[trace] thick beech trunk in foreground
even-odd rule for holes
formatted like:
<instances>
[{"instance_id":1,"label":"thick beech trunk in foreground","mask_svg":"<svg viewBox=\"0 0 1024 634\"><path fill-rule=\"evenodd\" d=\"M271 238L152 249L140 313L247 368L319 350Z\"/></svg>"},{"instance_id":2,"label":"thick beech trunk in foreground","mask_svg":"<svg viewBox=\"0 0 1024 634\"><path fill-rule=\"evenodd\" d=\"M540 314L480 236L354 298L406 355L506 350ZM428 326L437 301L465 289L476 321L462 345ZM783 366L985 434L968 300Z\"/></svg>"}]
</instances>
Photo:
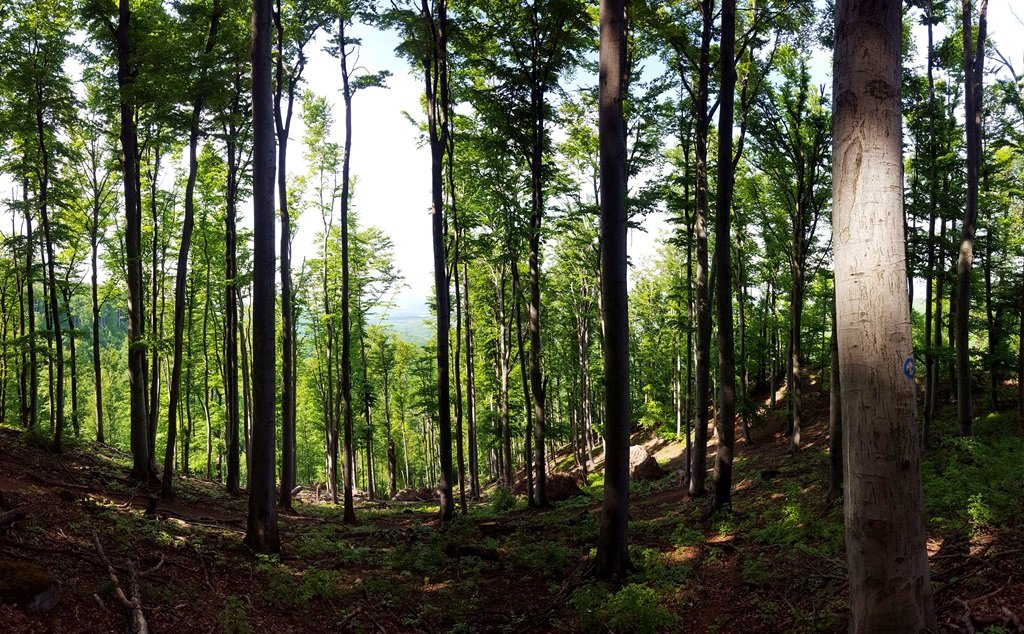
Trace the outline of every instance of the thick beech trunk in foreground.
<instances>
[{"instance_id":1,"label":"thick beech trunk in foreground","mask_svg":"<svg viewBox=\"0 0 1024 634\"><path fill-rule=\"evenodd\" d=\"M277 553L280 549L275 503L275 386L276 382L275 329L275 270L274 243L275 221L274 197L275 191L275 164L274 127L271 88L271 0L253 0L252 30L253 152L253 220L254 226L253 249L253 403L252 464L245 543L259 553Z\"/></svg>"},{"instance_id":2,"label":"thick beech trunk in foreground","mask_svg":"<svg viewBox=\"0 0 1024 634\"><path fill-rule=\"evenodd\" d=\"M833 176L836 310L844 431L844 512L851 612L850 633L938 631L930 586L924 529L910 315L906 289L901 141L900 64L901 1L839 0L836 5L836 29L834 85Z\"/></svg>"},{"instance_id":3,"label":"thick beech trunk in foreground","mask_svg":"<svg viewBox=\"0 0 1024 634\"><path fill-rule=\"evenodd\" d=\"M629 355L626 218L626 132L622 106L626 69L626 21L624 0L602 0L600 7L600 58L599 119L601 198L601 269L604 316L605 416L605 479L596 562L598 575L624 579L630 567L627 536L629 489Z\"/></svg>"}]
</instances>

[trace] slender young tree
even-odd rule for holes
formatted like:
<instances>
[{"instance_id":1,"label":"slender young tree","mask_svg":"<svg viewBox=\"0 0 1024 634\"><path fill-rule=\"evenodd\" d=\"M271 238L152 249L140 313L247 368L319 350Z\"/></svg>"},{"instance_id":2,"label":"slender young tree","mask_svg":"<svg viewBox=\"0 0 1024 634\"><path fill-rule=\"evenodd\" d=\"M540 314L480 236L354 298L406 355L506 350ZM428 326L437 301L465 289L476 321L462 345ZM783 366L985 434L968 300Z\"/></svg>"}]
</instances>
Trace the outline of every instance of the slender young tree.
<instances>
[{"instance_id":1,"label":"slender young tree","mask_svg":"<svg viewBox=\"0 0 1024 634\"><path fill-rule=\"evenodd\" d=\"M186 296L188 268L188 257L194 224L195 193L198 170L198 148L201 120L205 102L206 79L213 61L209 59L215 45L222 9L219 0L214 0L210 12L202 66L197 69L198 73L193 91L188 129L188 171L185 190L184 209L176 270L173 324L173 347L170 379L168 385L168 425L162 488L162 497L169 498L173 496L173 470L178 421L178 409L181 392L181 376L183 361L185 310L188 303Z\"/></svg>"},{"instance_id":2,"label":"slender young tree","mask_svg":"<svg viewBox=\"0 0 1024 634\"><path fill-rule=\"evenodd\" d=\"M696 107L696 172L697 180L695 225L697 261L695 283L697 326L695 356L696 373L695 384L695 417L693 451L690 460L691 472L688 491L690 496L696 497L705 495L710 368L711 312L708 272L707 224L708 214L707 144L710 121L708 110L708 99L710 68L710 48L712 36L713 4L711 0L701 0L700 7L702 26Z\"/></svg>"},{"instance_id":3,"label":"slender young tree","mask_svg":"<svg viewBox=\"0 0 1024 634\"><path fill-rule=\"evenodd\" d=\"M961 243L957 262L956 311L956 342L957 408L959 428L961 436L970 436L973 432L970 361L969 354L969 317L974 244L978 212L979 175L981 164L982 101L988 0L980 0L978 29L976 41L972 39L973 24L972 0L962 0L962 19L965 89L967 199L964 220L961 226Z\"/></svg>"},{"instance_id":4,"label":"slender young tree","mask_svg":"<svg viewBox=\"0 0 1024 634\"><path fill-rule=\"evenodd\" d=\"M598 575L624 579L630 567L627 536L629 489L629 434L630 420L627 264L626 185L626 131L622 102L626 73L626 21L624 0L601 0L600 8L599 101L601 244L601 291L603 296L605 388L605 480L596 563Z\"/></svg>"},{"instance_id":5,"label":"slender young tree","mask_svg":"<svg viewBox=\"0 0 1024 634\"><path fill-rule=\"evenodd\" d=\"M276 512L275 479L275 391L276 375L275 265L274 248L275 216L275 152L271 68L271 28L273 7L272 0L253 0L251 58L252 62L253 170L253 219L254 227L253 250L253 418L251 468L252 478L249 484L248 516L245 543L259 553L277 553L280 549Z\"/></svg>"},{"instance_id":6,"label":"slender young tree","mask_svg":"<svg viewBox=\"0 0 1024 634\"><path fill-rule=\"evenodd\" d=\"M911 632L938 631L929 579L924 529L911 328L906 279L903 210L901 102L901 0L840 0L836 3L834 66L833 183L836 314L844 428L844 510L851 613L850 632L854 634L887 631Z\"/></svg>"}]
</instances>

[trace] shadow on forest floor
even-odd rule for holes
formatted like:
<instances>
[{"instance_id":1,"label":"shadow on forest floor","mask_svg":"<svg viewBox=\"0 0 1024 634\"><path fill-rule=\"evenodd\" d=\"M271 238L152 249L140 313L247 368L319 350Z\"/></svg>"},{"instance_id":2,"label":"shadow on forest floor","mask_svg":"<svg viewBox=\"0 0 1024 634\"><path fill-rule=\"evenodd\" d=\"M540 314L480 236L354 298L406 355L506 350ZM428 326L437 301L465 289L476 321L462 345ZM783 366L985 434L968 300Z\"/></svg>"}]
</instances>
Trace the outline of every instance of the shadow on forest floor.
<instances>
[{"instance_id":1,"label":"shadow on forest floor","mask_svg":"<svg viewBox=\"0 0 1024 634\"><path fill-rule=\"evenodd\" d=\"M142 580L142 608L153 632L599 632L838 632L846 629L846 586L841 505L826 504L828 395L816 384L808 384L803 448L792 454L778 424L780 411L762 412L754 421L756 446L736 445L733 512L701 521L707 500L686 497L676 474L632 487L630 537L635 573L627 586L612 590L588 578L598 527L600 477L594 473L584 495L540 511L527 508L522 497L470 503L470 513L441 528L431 504L360 502L357 527L342 526L339 508L317 503L298 503L295 514L281 516L282 556L253 556L242 544L246 500L225 495L220 484L180 477L175 502L161 501L155 516L146 516L147 496L126 477L128 456L111 448L85 443L59 457L37 448L24 432L0 427L0 511L20 507L28 517L0 531L0 559L34 561L59 579L59 604L43 616L0 604L2 631L123 632L129 615L115 600L114 589L92 543L95 534L124 580L129 561L139 570L165 563ZM1016 631L1010 619L1024 615L1024 553L1021 549L1024 445L1012 412L979 416L974 439L955 438L952 412L943 412L934 428L935 442L922 463L932 580L943 631ZM664 467L680 465L682 444L655 438L648 443Z\"/></svg>"}]
</instances>

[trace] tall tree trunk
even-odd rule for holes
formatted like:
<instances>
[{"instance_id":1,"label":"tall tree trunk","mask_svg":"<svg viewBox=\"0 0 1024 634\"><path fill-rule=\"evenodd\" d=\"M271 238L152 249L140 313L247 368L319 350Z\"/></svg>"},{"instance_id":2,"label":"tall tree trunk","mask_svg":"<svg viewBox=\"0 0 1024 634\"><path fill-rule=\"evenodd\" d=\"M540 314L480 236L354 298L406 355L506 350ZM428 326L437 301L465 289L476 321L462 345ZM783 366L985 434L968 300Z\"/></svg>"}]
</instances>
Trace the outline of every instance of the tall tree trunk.
<instances>
[{"instance_id":1,"label":"tall tree trunk","mask_svg":"<svg viewBox=\"0 0 1024 634\"><path fill-rule=\"evenodd\" d=\"M132 477L140 480L153 478L155 474L150 473L148 406L146 398L145 337L144 330L141 240L141 208L137 189L138 169L137 130L135 120L134 85L135 73L130 35L130 0L118 0L119 18L116 31L116 45L118 61L117 73L120 98L120 139L122 151L125 222L125 247L128 294L128 370L129 374L131 447L133 460Z\"/></svg>"},{"instance_id":2,"label":"tall tree trunk","mask_svg":"<svg viewBox=\"0 0 1024 634\"><path fill-rule=\"evenodd\" d=\"M253 370L254 401L252 462L252 481L248 483L249 503L245 543L259 553L275 553L280 550L275 503L275 408L276 384L274 250L275 215L274 210L275 176L274 130L271 88L271 34L272 0L253 0L252 33L253 187L253 355L255 362Z\"/></svg>"},{"instance_id":3,"label":"tall tree trunk","mask_svg":"<svg viewBox=\"0 0 1024 634\"><path fill-rule=\"evenodd\" d=\"M980 0L978 33L976 43L972 37L972 23L971 0L962 0L962 23L964 50L965 108L967 139L966 151L967 181L967 199L964 221L961 227L961 242L957 267L956 356L957 382L957 408L959 431L962 436L970 436L973 432L971 381L969 350L969 319L974 243L978 211L979 174L981 165L982 100L984 73L984 50L986 35L986 17L988 0Z\"/></svg>"},{"instance_id":4,"label":"tall tree trunk","mask_svg":"<svg viewBox=\"0 0 1024 634\"><path fill-rule=\"evenodd\" d=\"M75 339L75 327L71 309L73 290L68 277L73 269L69 266L61 291L63 295L65 316L67 321L67 334L69 350L71 402L71 417L74 433L77 439L80 435L80 431L77 394L78 386L77 357Z\"/></svg>"},{"instance_id":5,"label":"tall tree trunk","mask_svg":"<svg viewBox=\"0 0 1024 634\"><path fill-rule=\"evenodd\" d=\"M27 321L33 321L33 306L31 301L26 301L26 295L29 291L31 286L31 272L30 268L31 256L30 240L26 240L26 267L23 276L20 267L15 267L18 290L19 312L19 336L26 344L20 348L19 371L20 417L22 428L28 428L30 423L28 375L30 371L34 371L34 362L30 368L28 360L31 349L34 343L33 339L27 335L26 326ZM30 227L30 212L26 203L24 210ZM23 197L27 200L27 182L23 191ZM12 214L12 235L15 235L14 218Z\"/></svg>"},{"instance_id":6,"label":"tall tree trunk","mask_svg":"<svg viewBox=\"0 0 1024 634\"><path fill-rule=\"evenodd\" d=\"M733 132L736 71L734 58L735 42L736 0L723 0L721 21L719 123L718 130L718 185L716 198L715 242L716 292L716 317L718 338L719 394L716 422L717 439L712 506L712 510L731 509L732 466L735 431L735 361L733 311L731 289L733 278L731 270L731 255L732 243L730 235L733 187Z\"/></svg>"},{"instance_id":7,"label":"tall tree trunk","mask_svg":"<svg viewBox=\"0 0 1024 634\"><path fill-rule=\"evenodd\" d=\"M236 302L238 309L238 330L240 354L240 371L242 382L242 415L245 444L245 452L247 457L246 466L246 482L251 480L252 461L247 458L251 456L252 428L252 404L251 371L248 351L251 340L246 331L246 320L244 316L244 303L242 299L241 289L235 286ZM251 320L248 328L251 335Z\"/></svg>"},{"instance_id":8,"label":"tall tree trunk","mask_svg":"<svg viewBox=\"0 0 1024 634\"><path fill-rule=\"evenodd\" d=\"M198 172L198 151L199 129L204 100L201 95L193 99L189 131L189 162L185 193L183 223L176 268L173 337L172 368L169 384L168 407L168 433L165 455L162 494L164 498L173 498L173 460L175 449L182 365L186 302L191 313L191 300L186 299L188 267L188 257L194 225L195 189ZM207 56L212 51L219 24L220 11L219 0L215 0L205 50ZM95 300L95 244L94 240L94 311L96 315ZM98 366L98 352L94 352L94 365ZM100 406L97 399L97 413Z\"/></svg>"},{"instance_id":9,"label":"tall tree trunk","mask_svg":"<svg viewBox=\"0 0 1024 634\"><path fill-rule=\"evenodd\" d=\"M440 477L440 517L443 523L450 521L453 514L450 399L449 360L448 354L450 322L449 289L444 238L443 179L443 156L450 128L446 112L437 104L438 97L446 91L448 86L447 55L447 0L438 0L435 15L431 14L428 0L421 0L422 15L431 30L434 48L424 60L424 74L428 121L428 135L431 153L432 213L432 229L434 277L437 306L437 380L439 420L438 456Z\"/></svg>"},{"instance_id":10,"label":"tall tree trunk","mask_svg":"<svg viewBox=\"0 0 1024 634\"><path fill-rule=\"evenodd\" d=\"M626 75L626 20L624 0L602 0L600 4L600 30L599 139L601 188L600 204L601 210L600 235L604 333L605 401L607 420L605 427L605 479L596 562L598 576L624 579L631 568L628 547L630 393L629 388L629 329L628 318L626 194L626 130L622 106Z\"/></svg>"},{"instance_id":11,"label":"tall tree trunk","mask_svg":"<svg viewBox=\"0 0 1024 634\"><path fill-rule=\"evenodd\" d=\"M937 258L940 264L939 269L936 273L936 288L934 332L934 347L937 352L941 350L943 338L942 318L943 312L944 286L946 276L945 261L945 251L946 219L941 219L937 253ZM938 379L940 371L938 354L933 362L935 367L933 377L932 399L931 408L934 413L937 396Z\"/></svg>"},{"instance_id":12,"label":"tall tree trunk","mask_svg":"<svg viewBox=\"0 0 1024 634\"><path fill-rule=\"evenodd\" d=\"M528 376L525 345L522 326L521 311L522 306L520 280L518 270L518 258L514 258L512 269L513 287L513 294L515 306L516 333L521 379L523 390L525 440L524 445L524 467L527 483L527 490L528 506L539 506L536 497L536 481L534 477L534 466L531 450L532 422L531 401L531 384Z\"/></svg>"},{"instance_id":13,"label":"tall tree trunk","mask_svg":"<svg viewBox=\"0 0 1024 634\"><path fill-rule=\"evenodd\" d=\"M53 347L53 339L47 335L46 341L47 383L48 417L50 433L55 432L56 422L56 407L55 398L56 394L55 381L55 355ZM45 244L40 244L40 260L44 270L42 281L44 301L43 309L44 325L44 332L51 333L52 325L52 313L48 298L51 285L46 274L46 249Z\"/></svg>"},{"instance_id":14,"label":"tall tree trunk","mask_svg":"<svg viewBox=\"0 0 1024 634\"><path fill-rule=\"evenodd\" d=\"M468 460L470 483L470 495L473 500L478 500L480 496L480 488L476 420L475 362L473 348L473 339L468 268L468 262L464 261L463 268L466 326L465 343L467 375L467 402Z\"/></svg>"},{"instance_id":15,"label":"tall tree trunk","mask_svg":"<svg viewBox=\"0 0 1024 634\"><path fill-rule=\"evenodd\" d=\"M1022 294L1019 304L1019 324L1018 365L1018 374L1017 378L1018 396L1018 423L1020 427L1024 427L1024 294Z\"/></svg>"},{"instance_id":16,"label":"tall tree trunk","mask_svg":"<svg viewBox=\"0 0 1024 634\"><path fill-rule=\"evenodd\" d=\"M347 524L354 524L356 520L354 512L353 497L354 476L353 463L354 459L351 393L350 311L349 230L348 221L350 160L352 137L352 125L351 102L353 91L350 85L345 33L346 17L341 17L338 22L339 34L339 54L342 78L342 88L345 111L344 149L342 157L342 188L340 210L342 265L341 335L342 339L341 368L341 402L344 433L344 501L343 521Z\"/></svg>"},{"instance_id":17,"label":"tall tree trunk","mask_svg":"<svg viewBox=\"0 0 1024 634\"><path fill-rule=\"evenodd\" d=\"M236 241L236 212L238 160L235 136L237 131L232 123L227 135L227 195L225 221L225 286L223 290L225 303L223 338L225 377L224 387L227 465L227 492L236 497L240 492L240 422L238 376L238 309L236 287L237 282Z\"/></svg>"},{"instance_id":18,"label":"tall tree trunk","mask_svg":"<svg viewBox=\"0 0 1024 634\"><path fill-rule=\"evenodd\" d=\"M284 510L290 510L292 506L291 493L296 484L296 352L291 269L291 221L287 185L287 151L297 83L304 67L305 56L300 54L298 71L285 79L284 62L285 33L282 18L282 0L276 0L276 10L274 14L277 53L274 104L275 129L278 147L277 185L281 224L280 252L282 346L281 409L282 446L280 507ZM281 98L285 89L287 93L287 106L282 113Z\"/></svg>"},{"instance_id":19,"label":"tall tree trunk","mask_svg":"<svg viewBox=\"0 0 1024 634\"><path fill-rule=\"evenodd\" d=\"M507 325L506 312L507 303L505 290L506 284L505 273L503 269L496 280L497 302L496 311L499 331L497 345L497 362L499 378L500 398L500 411L502 446L502 451L499 456L503 469L499 469L505 481L505 485L510 489L514 486L514 471L512 465L511 437L509 404L510 342L509 325Z\"/></svg>"},{"instance_id":20,"label":"tall tree trunk","mask_svg":"<svg viewBox=\"0 0 1024 634\"><path fill-rule=\"evenodd\" d=\"M845 485L844 506L851 614L850 633L938 631L929 577L924 528L920 468L920 443L916 429L916 404L910 312L906 294L905 251L902 236L903 201L900 92L901 82L901 2L877 3L864 0L839 0L836 5L833 146L834 243L839 364L842 392Z\"/></svg>"},{"instance_id":21,"label":"tall tree trunk","mask_svg":"<svg viewBox=\"0 0 1024 634\"><path fill-rule=\"evenodd\" d=\"M373 469L373 446L371 404L371 393L368 372L368 358L365 343L365 323L364 319L365 313L357 296L356 305L356 311L359 321L358 325L362 378L362 399L367 447L366 473L367 493L370 500L375 500L375 479Z\"/></svg>"},{"instance_id":22,"label":"tall tree trunk","mask_svg":"<svg viewBox=\"0 0 1024 634\"><path fill-rule=\"evenodd\" d=\"M105 438L103 424L103 396L100 348L100 308L98 294L98 247L100 202L94 199L90 229L91 263L92 332L92 355L94 398L96 443L105 444Z\"/></svg>"},{"instance_id":23,"label":"tall tree trunk","mask_svg":"<svg viewBox=\"0 0 1024 634\"><path fill-rule=\"evenodd\" d=\"M47 269L49 310L54 343L56 368L56 385L51 384L51 394L55 391L55 411L51 411L51 418L55 417L55 426L53 444L54 451L58 452L62 451L62 438L64 423L64 379L63 346L58 297L57 279L55 273L53 232L51 227L49 213L50 151L45 142L46 128L43 111L44 95L41 83L36 83L36 128L40 165L38 173L39 195L38 202L41 222L43 227Z\"/></svg>"},{"instance_id":24,"label":"tall tree trunk","mask_svg":"<svg viewBox=\"0 0 1024 634\"><path fill-rule=\"evenodd\" d=\"M533 411L533 424L535 484L533 499L536 506L549 506L546 492L545 453L544 440L546 420L545 391L541 366L540 303L540 272L539 268L540 234L543 215L543 183L544 97L543 90L534 87L531 100L534 111L534 134L531 160L532 192L529 243L529 288L528 328L530 337L529 374Z\"/></svg>"},{"instance_id":25,"label":"tall tree trunk","mask_svg":"<svg viewBox=\"0 0 1024 634\"><path fill-rule=\"evenodd\" d=\"M397 473L396 450L393 435L390 399L391 383L391 367L386 363L382 363L382 389L384 401L384 414L385 422L389 496L393 498L397 492Z\"/></svg>"},{"instance_id":26,"label":"tall tree trunk","mask_svg":"<svg viewBox=\"0 0 1024 634\"><path fill-rule=\"evenodd\" d=\"M996 360L997 320L993 312L992 285L992 252L993 228L990 224L985 240L985 251L983 264L984 268L984 278L987 334L989 379L989 407L991 412L998 412L998 391L999 379Z\"/></svg>"},{"instance_id":27,"label":"tall tree trunk","mask_svg":"<svg viewBox=\"0 0 1024 634\"><path fill-rule=\"evenodd\" d=\"M798 210L792 218L791 267L792 283L790 309L789 355L788 366L787 389L790 407L788 432L791 450L799 449L800 444L802 403L801 349L802 318L804 298L804 262L801 253L803 245L803 220L802 202L797 202Z\"/></svg>"},{"instance_id":28,"label":"tall tree trunk","mask_svg":"<svg viewBox=\"0 0 1024 634\"><path fill-rule=\"evenodd\" d=\"M157 201L158 181L162 156L159 137L162 131L158 127L151 142L153 143L152 153L153 161L148 172L150 189L150 211L152 227L151 246L150 326L151 336L154 341L159 341L161 334L158 320L160 299L159 284L162 266L160 262L159 233L160 226ZM149 386L148 423L149 427L148 440L148 453L151 473L156 473L156 440L160 385L159 362L159 346L151 345L150 368L148 376Z\"/></svg>"},{"instance_id":29,"label":"tall tree trunk","mask_svg":"<svg viewBox=\"0 0 1024 634\"><path fill-rule=\"evenodd\" d=\"M203 245L205 280L204 304L202 330L202 345L204 366L203 373L203 407L206 431L206 480L212 480L212 463L213 441L212 422L210 400L210 379L211 373L209 357L208 333L211 310L211 286L210 281L211 265L207 232L203 232Z\"/></svg>"},{"instance_id":30,"label":"tall tree trunk","mask_svg":"<svg viewBox=\"0 0 1024 634\"><path fill-rule=\"evenodd\" d=\"M754 443L750 435L749 418L749 399L748 392L750 380L750 375L746 349L746 335L747 331L746 318L746 304L747 288L743 261L742 244L743 240L741 235L737 235L736 246L736 293L738 297L740 334L739 348L740 364L740 392L743 409L741 416L742 420L742 432L745 445L749 447Z\"/></svg>"},{"instance_id":31,"label":"tall tree trunk","mask_svg":"<svg viewBox=\"0 0 1024 634\"><path fill-rule=\"evenodd\" d=\"M936 107L934 73L934 35L933 31L934 9L934 0L929 0L927 11L927 34L928 38L927 61L927 73L929 97L929 223L927 243L927 267L925 273L925 318L924 341L926 367L923 424L923 445L928 448L930 441L930 430L934 413L937 366L935 350L932 345L933 287L935 275L936 248L935 241L935 227L938 204L937 195L937 145L935 120L936 116Z\"/></svg>"},{"instance_id":32,"label":"tall tree trunk","mask_svg":"<svg viewBox=\"0 0 1024 634\"><path fill-rule=\"evenodd\" d=\"M700 4L703 22L699 66L696 124L697 210L695 220L695 227L697 247L696 292L697 331L696 354L696 378L694 451L691 460L691 476L688 495L695 497L705 495L710 368L711 311L708 281L708 256L707 233L708 204L707 147L709 125L708 104L708 88L710 72L710 48L712 35L713 9L712 0L702 0Z\"/></svg>"},{"instance_id":33,"label":"tall tree trunk","mask_svg":"<svg viewBox=\"0 0 1024 634\"><path fill-rule=\"evenodd\" d=\"M843 496L843 432L842 397L836 319L836 302L835 291L833 291L831 318L830 368L829 383L830 406L829 413L829 481L828 500L835 500Z\"/></svg>"}]
</instances>

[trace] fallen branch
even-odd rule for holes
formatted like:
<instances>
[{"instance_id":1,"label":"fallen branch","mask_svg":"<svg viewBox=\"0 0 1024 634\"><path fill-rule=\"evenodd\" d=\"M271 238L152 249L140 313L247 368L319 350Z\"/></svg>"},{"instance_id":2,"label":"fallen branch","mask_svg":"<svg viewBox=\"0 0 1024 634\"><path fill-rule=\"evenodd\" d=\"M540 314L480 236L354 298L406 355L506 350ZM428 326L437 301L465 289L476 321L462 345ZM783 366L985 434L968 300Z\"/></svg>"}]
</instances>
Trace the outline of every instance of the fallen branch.
<instances>
[{"instance_id":1,"label":"fallen branch","mask_svg":"<svg viewBox=\"0 0 1024 634\"><path fill-rule=\"evenodd\" d=\"M94 544L101 562L106 566L109 578L114 588L115 597L121 605L129 610L131 615L131 634L149 634L148 624L143 613L141 602L141 595L138 582L138 576L130 561L126 561L129 574L128 594L126 594L114 568L107 557L103 549L98 536L94 534ZM162 566L164 560L161 558L160 562L152 568L144 572L142 576L154 572Z\"/></svg>"}]
</instances>

